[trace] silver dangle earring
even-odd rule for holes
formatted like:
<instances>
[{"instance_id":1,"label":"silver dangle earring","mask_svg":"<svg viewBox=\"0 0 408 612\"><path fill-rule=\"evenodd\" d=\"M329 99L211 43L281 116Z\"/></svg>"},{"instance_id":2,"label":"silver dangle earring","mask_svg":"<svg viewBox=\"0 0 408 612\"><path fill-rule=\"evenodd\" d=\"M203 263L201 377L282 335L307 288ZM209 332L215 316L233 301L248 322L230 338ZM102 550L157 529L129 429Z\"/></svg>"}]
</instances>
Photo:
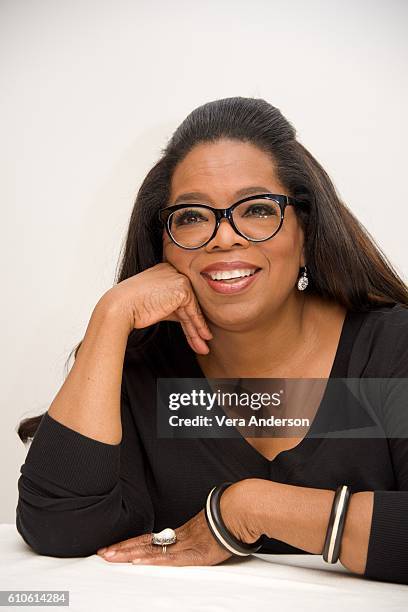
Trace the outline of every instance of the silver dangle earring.
<instances>
[{"instance_id":1,"label":"silver dangle earring","mask_svg":"<svg viewBox=\"0 0 408 612\"><path fill-rule=\"evenodd\" d=\"M303 291L308 285L307 271L307 267L305 265L304 268L303 274L298 280L297 286L298 290Z\"/></svg>"}]
</instances>

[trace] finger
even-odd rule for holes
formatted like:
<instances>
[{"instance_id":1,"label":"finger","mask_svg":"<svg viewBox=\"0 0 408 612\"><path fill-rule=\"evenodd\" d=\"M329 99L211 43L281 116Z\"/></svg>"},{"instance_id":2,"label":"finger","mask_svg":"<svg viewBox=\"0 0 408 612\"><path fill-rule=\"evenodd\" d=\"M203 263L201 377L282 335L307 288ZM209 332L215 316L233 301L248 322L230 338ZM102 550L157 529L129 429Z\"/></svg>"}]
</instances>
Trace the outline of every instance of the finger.
<instances>
[{"instance_id":1,"label":"finger","mask_svg":"<svg viewBox=\"0 0 408 612\"><path fill-rule=\"evenodd\" d=\"M180 321L179 321L183 330L185 336L188 342L188 343L194 352L197 352L197 348L195 344L191 340L187 330L186 329L185 324Z\"/></svg>"},{"instance_id":2,"label":"finger","mask_svg":"<svg viewBox=\"0 0 408 612\"><path fill-rule=\"evenodd\" d=\"M151 540L151 532L147 532L147 533L131 538L115 543L103 548L99 549L98 552L114 549L125 548L130 545L145 543Z\"/></svg>"},{"instance_id":3,"label":"finger","mask_svg":"<svg viewBox=\"0 0 408 612\"><path fill-rule=\"evenodd\" d=\"M166 566L164 565L179 566L202 565L207 565L203 557L196 553L198 552L189 549L178 552L168 552L155 555L144 555L135 556L130 563L137 565L159 565Z\"/></svg>"},{"instance_id":4,"label":"finger","mask_svg":"<svg viewBox=\"0 0 408 612\"><path fill-rule=\"evenodd\" d=\"M200 305L197 300L197 299L193 293L190 299L186 305L179 307L185 311L186 315L194 325L203 338L210 341L212 337L213 339L213 334L209 327L208 323L201 310Z\"/></svg>"},{"instance_id":5,"label":"finger","mask_svg":"<svg viewBox=\"0 0 408 612\"><path fill-rule=\"evenodd\" d=\"M114 545L109 546L100 556L108 561L115 562L130 562L133 557L141 555L149 555L153 556L162 553L162 545L157 545L152 543L152 533L148 532L139 536L125 540ZM175 530L177 539L176 543L172 544L173 550L175 546L177 551L181 551L187 544L185 534L185 525Z\"/></svg>"},{"instance_id":6,"label":"finger","mask_svg":"<svg viewBox=\"0 0 408 612\"><path fill-rule=\"evenodd\" d=\"M130 563L135 554L134 549L130 549L127 551L108 551L108 554L102 554L101 557L104 561L111 563Z\"/></svg>"},{"instance_id":7,"label":"finger","mask_svg":"<svg viewBox=\"0 0 408 612\"><path fill-rule=\"evenodd\" d=\"M188 316L192 321L201 335L208 340L213 338L213 335L204 316L198 303L196 299L194 299L189 303L184 308Z\"/></svg>"},{"instance_id":8,"label":"finger","mask_svg":"<svg viewBox=\"0 0 408 612\"><path fill-rule=\"evenodd\" d=\"M156 556L158 547L161 552L161 546L154 545L150 543L145 544L130 546L126 548L115 550L111 550L101 555L103 559L110 562L119 563L129 563L134 558L140 556Z\"/></svg>"},{"instance_id":9,"label":"finger","mask_svg":"<svg viewBox=\"0 0 408 612\"><path fill-rule=\"evenodd\" d=\"M190 335L188 330L183 322L180 322L187 340L189 344L193 351L202 354L209 354L209 349L204 340L203 340L196 335L193 339Z\"/></svg>"},{"instance_id":10,"label":"finger","mask_svg":"<svg viewBox=\"0 0 408 612\"><path fill-rule=\"evenodd\" d=\"M186 311L185 307L181 307L177 309L177 314L186 336L188 340L192 342L192 347L194 350L203 351L208 354L209 349L204 339L202 338L195 325Z\"/></svg>"},{"instance_id":11,"label":"finger","mask_svg":"<svg viewBox=\"0 0 408 612\"><path fill-rule=\"evenodd\" d=\"M209 353L209 349L205 343L202 339L194 338L190 336L188 331L183 323L181 323L184 333L189 344L193 351L200 354L207 354Z\"/></svg>"},{"instance_id":12,"label":"finger","mask_svg":"<svg viewBox=\"0 0 408 612\"><path fill-rule=\"evenodd\" d=\"M139 536L118 542L109 546L98 549L97 554L103 554L109 551L124 550L138 545L145 544L151 541L152 533L146 533Z\"/></svg>"}]
</instances>

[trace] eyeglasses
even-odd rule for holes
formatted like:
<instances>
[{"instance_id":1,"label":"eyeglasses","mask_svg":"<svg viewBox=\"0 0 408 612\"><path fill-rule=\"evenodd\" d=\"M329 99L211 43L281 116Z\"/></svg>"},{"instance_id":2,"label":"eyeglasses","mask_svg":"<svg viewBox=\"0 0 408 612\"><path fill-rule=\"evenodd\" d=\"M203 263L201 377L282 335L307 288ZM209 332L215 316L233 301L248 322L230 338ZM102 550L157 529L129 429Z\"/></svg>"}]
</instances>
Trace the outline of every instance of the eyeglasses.
<instances>
[{"instance_id":1,"label":"eyeglasses","mask_svg":"<svg viewBox=\"0 0 408 612\"><path fill-rule=\"evenodd\" d=\"M236 233L252 242L262 242L270 239L277 234L283 224L285 208L290 205L308 208L309 204L286 195L266 193L244 198L224 209L215 208L205 204L182 203L161 208L158 212L159 219L163 223L170 238L175 244L182 248L191 250L201 248L210 242L216 234L223 218L227 219Z\"/></svg>"}]
</instances>

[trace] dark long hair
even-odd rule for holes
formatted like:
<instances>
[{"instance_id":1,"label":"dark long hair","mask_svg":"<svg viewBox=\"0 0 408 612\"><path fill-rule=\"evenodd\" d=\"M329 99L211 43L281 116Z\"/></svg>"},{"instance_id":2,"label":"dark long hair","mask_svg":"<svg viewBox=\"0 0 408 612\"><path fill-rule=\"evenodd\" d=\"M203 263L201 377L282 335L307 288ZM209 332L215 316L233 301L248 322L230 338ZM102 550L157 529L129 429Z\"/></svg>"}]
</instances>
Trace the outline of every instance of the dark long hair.
<instances>
[{"instance_id":1,"label":"dark long hair","mask_svg":"<svg viewBox=\"0 0 408 612\"><path fill-rule=\"evenodd\" d=\"M131 214L123 251L119 258L115 284L162 262L162 230L157 218L157 210L168 203L172 174L177 164L199 143L213 143L223 138L251 143L269 155L274 164L277 177L286 188L288 194L310 204L307 211L300 207L294 209L305 235L304 247L309 283L307 291L343 305L347 310L366 311L371 308L396 302L408 306L408 288L369 233L340 198L328 174L313 156L296 138L296 130L278 109L263 99L239 97L231 97L206 103L192 111L176 130L164 149L159 160L148 173L140 188ZM128 341L141 348L151 341L160 328L169 336L174 330L174 322L161 321L143 330L133 330ZM21 421L17 432L24 443L33 436L44 414ZM68 355L66 367L73 353L75 359L82 341Z\"/></svg>"}]
</instances>

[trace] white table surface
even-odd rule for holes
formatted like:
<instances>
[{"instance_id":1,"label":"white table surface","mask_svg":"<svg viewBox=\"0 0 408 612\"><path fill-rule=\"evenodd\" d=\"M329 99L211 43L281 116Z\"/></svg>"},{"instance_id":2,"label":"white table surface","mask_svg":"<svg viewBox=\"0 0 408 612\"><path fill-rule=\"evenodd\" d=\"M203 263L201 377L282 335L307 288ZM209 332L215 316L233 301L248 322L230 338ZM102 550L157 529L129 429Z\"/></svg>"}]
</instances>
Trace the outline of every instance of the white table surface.
<instances>
[{"instance_id":1,"label":"white table surface","mask_svg":"<svg viewBox=\"0 0 408 612\"><path fill-rule=\"evenodd\" d=\"M408 611L408 586L365 579L350 573L339 562L333 565L325 563L320 555L254 555L243 558L233 557L217 566L187 566L183 567L137 566L126 563L109 563L97 555L75 558L60 558L38 555L27 546L13 524L0 524L0 590L69 590L70 607L59 607L59 610L111 612L118 610L141 611L230 611L238 612L269 611L333 612L338 611ZM0 607L0 610L16 610L18 607ZM35 607L39 609L58 609L54 607ZM30 606L23 609L35 609Z\"/></svg>"}]
</instances>

